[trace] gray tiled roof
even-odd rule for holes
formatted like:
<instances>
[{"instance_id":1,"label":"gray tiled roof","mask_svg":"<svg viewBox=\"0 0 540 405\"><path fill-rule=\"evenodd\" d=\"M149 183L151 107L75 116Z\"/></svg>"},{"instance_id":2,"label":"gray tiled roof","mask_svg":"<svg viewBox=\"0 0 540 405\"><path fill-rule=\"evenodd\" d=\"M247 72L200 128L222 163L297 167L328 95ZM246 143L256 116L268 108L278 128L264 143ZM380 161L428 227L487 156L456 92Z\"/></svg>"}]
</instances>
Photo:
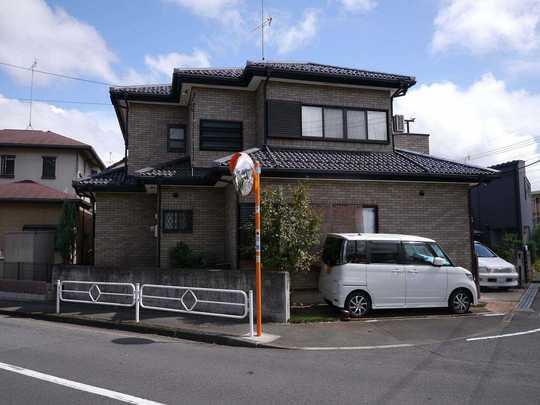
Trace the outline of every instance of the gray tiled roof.
<instances>
[{"instance_id":1,"label":"gray tiled roof","mask_svg":"<svg viewBox=\"0 0 540 405\"><path fill-rule=\"evenodd\" d=\"M192 172L189 158L181 158L172 161L157 165L154 167L149 167L138 170L135 174L135 176L140 177L170 177L191 176Z\"/></svg>"},{"instance_id":2,"label":"gray tiled roof","mask_svg":"<svg viewBox=\"0 0 540 405\"><path fill-rule=\"evenodd\" d=\"M307 80L327 80L339 81L381 83L385 85L389 83L401 86L404 82L409 86L415 83L415 78L411 76L335 66L309 62L248 61L244 68L174 68L174 76L181 81L211 82L228 85L246 85L253 75L263 75L266 68L270 69L274 76L292 77ZM112 95L127 95L147 97L152 96L164 97L173 96L174 90L171 84L157 84L153 85L131 86L117 86L110 89Z\"/></svg>"},{"instance_id":3,"label":"gray tiled roof","mask_svg":"<svg viewBox=\"0 0 540 405\"><path fill-rule=\"evenodd\" d=\"M262 61L256 62L248 61L247 67L271 68L274 71L298 72L315 74L328 75L343 77L363 78L367 79L386 80L394 81L395 80L414 80L414 77L404 75L371 71L360 69L341 67L310 62L282 62Z\"/></svg>"},{"instance_id":4,"label":"gray tiled roof","mask_svg":"<svg viewBox=\"0 0 540 405\"><path fill-rule=\"evenodd\" d=\"M244 68L178 68L174 70L174 74L175 73L185 76L214 77L217 78L225 78L236 79L241 77L244 72Z\"/></svg>"},{"instance_id":5,"label":"gray tiled roof","mask_svg":"<svg viewBox=\"0 0 540 405\"><path fill-rule=\"evenodd\" d=\"M121 166L111 169L107 169L102 172L95 175L77 180L73 182L75 187L84 188L88 186L96 187L98 188L103 187L105 188L111 186L136 187L138 186L137 178L127 174L125 166Z\"/></svg>"},{"instance_id":6,"label":"gray tiled roof","mask_svg":"<svg viewBox=\"0 0 540 405\"><path fill-rule=\"evenodd\" d=\"M271 148L267 146L249 153L251 156L262 164L264 170L268 172L275 171L306 172L317 173L325 175L351 175L381 177L396 177L467 178L473 179L483 176L493 176L496 171L463 164L403 150L397 150L393 152L369 152L347 151L314 150L286 148ZM224 161L221 165L227 165Z\"/></svg>"},{"instance_id":7,"label":"gray tiled roof","mask_svg":"<svg viewBox=\"0 0 540 405\"><path fill-rule=\"evenodd\" d=\"M144 95L148 95L167 96L171 94L172 86L169 84L155 84L153 85L129 86L116 86L110 88L110 92L116 94L123 94Z\"/></svg>"}]
</instances>

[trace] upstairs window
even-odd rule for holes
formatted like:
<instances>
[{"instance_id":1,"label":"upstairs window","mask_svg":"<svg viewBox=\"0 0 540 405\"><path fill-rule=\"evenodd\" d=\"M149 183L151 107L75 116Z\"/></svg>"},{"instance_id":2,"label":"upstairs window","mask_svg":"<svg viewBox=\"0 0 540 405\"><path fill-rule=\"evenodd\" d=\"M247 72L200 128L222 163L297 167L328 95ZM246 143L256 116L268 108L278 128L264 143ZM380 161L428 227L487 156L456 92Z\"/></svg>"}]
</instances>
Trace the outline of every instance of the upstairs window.
<instances>
[{"instance_id":1,"label":"upstairs window","mask_svg":"<svg viewBox=\"0 0 540 405\"><path fill-rule=\"evenodd\" d=\"M304 105L301 109L302 137L321 138L332 140L342 140L388 142L388 132L387 111L381 111L330 107L308 106Z\"/></svg>"},{"instance_id":2,"label":"upstairs window","mask_svg":"<svg viewBox=\"0 0 540 405\"><path fill-rule=\"evenodd\" d=\"M193 210L163 210L162 221L162 225L163 233L193 233Z\"/></svg>"},{"instance_id":3,"label":"upstairs window","mask_svg":"<svg viewBox=\"0 0 540 405\"><path fill-rule=\"evenodd\" d=\"M186 151L185 134L185 126L172 126L172 125L168 127L168 135L167 144L169 152L178 152L182 153Z\"/></svg>"},{"instance_id":4,"label":"upstairs window","mask_svg":"<svg viewBox=\"0 0 540 405\"><path fill-rule=\"evenodd\" d=\"M234 121L208 120L200 120L200 150L221 151L239 151L243 149L242 122Z\"/></svg>"},{"instance_id":5,"label":"upstairs window","mask_svg":"<svg viewBox=\"0 0 540 405\"><path fill-rule=\"evenodd\" d=\"M56 168L56 157L49 157L45 156L41 159L43 159L42 170L42 179L54 179L56 178L55 174Z\"/></svg>"},{"instance_id":6,"label":"upstairs window","mask_svg":"<svg viewBox=\"0 0 540 405\"><path fill-rule=\"evenodd\" d=\"M12 178L14 177L15 167L15 156L13 155L2 155L0 158L0 177L5 177Z\"/></svg>"}]
</instances>

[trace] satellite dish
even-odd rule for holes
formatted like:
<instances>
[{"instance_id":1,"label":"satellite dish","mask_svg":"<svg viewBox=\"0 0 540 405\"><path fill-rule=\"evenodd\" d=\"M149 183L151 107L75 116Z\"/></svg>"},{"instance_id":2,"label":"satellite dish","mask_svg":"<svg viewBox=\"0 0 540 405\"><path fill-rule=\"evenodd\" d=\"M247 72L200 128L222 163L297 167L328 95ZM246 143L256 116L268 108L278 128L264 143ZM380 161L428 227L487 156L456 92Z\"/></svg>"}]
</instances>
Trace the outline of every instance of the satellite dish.
<instances>
[{"instance_id":1,"label":"satellite dish","mask_svg":"<svg viewBox=\"0 0 540 405\"><path fill-rule=\"evenodd\" d=\"M228 164L230 172L233 177L233 183L238 193L242 196L246 196L250 194L253 188L254 182L254 174L255 164L248 154L244 152L235 153Z\"/></svg>"}]
</instances>

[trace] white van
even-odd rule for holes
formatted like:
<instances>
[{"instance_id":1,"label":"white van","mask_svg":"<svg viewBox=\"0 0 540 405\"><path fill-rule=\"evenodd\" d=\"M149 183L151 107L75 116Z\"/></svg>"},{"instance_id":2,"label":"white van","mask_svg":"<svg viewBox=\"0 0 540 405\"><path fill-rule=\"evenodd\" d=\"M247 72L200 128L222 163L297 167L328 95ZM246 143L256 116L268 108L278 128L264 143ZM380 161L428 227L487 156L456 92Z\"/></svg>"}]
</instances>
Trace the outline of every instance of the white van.
<instances>
[{"instance_id":1,"label":"white van","mask_svg":"<svg viewBox=\"0 0 540 405\"><path fill-rule=\"evenodd\" d=\"M366 315L371 309L394 308L448 307L452 312L461 314L468 312L471 304L477 304L477 290L471 272L463 268L454 266L449 258L434 240L415 236L384 234L327 234L322 256L323 264L320 275L319 289L323 297L329 304L347 310L352 317L360 317Z\"/></svg>"},{"instance_id":2,"label":"white van","mask_svg":"<svg viewBox=\"0 0 540 405\"><path fill-rule=\"evenodd\" d=\"M479 279L479 287L504 288L509 288L518 286L518 274L514 265L497 256L493 251L479 242L475 241L474 243L476 255L478 259Z\"/></svg>"}]
</instances>

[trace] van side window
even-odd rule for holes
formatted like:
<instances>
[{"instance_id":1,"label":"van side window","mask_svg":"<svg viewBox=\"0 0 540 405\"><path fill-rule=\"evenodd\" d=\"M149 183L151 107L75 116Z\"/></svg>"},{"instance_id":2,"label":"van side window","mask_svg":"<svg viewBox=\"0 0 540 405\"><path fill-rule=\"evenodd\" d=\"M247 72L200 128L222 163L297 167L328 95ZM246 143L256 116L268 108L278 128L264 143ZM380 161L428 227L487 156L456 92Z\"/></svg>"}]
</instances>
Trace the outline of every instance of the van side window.
<instances>
[{"instance_id":1,"label":"van side window","mask_svg":"<svg viewBox=\"0 0 540 405\"><path fill-rule=\"evenodd\" d=\"M387 242L381 242L369 241L369 262L376 264L388 264L386 263L395 264L400 263L400 243L391 241Z\"/></svg>"},{"instance_id":2,"label":"van side window","mask_svg":"<svg viewBox=\"0 0 540 405\"><path fill-rule=\"evenodd\" d=\"M367 256L366 242L358 240L354 241L348 240L346 247L346 263L368 263Z\"/></svg>"},{"instance_id":3,"label":"van side window","mask_svg":"<svg viewBox=\"0 0 540 405\"><path fill-rule=\"evenodd\" d=\"M322 256L323 261L326 265L330 266L341 265L343 261L343 244L345 240L341 238L331 237L327 237L325 243Z\"/></svg>"},{"instance_id":4,"label":"van side window","mask_svg":"<svg viewBox=\"0 0 540 405\"><path fill-rule=\"evenodd\" d=\"M407 264L429 265L433 264L434 258L434 254L432 250L428 244L420 242L404 242L403 245L405 256L405 260Z\"/></svg>"}]
</instances>

